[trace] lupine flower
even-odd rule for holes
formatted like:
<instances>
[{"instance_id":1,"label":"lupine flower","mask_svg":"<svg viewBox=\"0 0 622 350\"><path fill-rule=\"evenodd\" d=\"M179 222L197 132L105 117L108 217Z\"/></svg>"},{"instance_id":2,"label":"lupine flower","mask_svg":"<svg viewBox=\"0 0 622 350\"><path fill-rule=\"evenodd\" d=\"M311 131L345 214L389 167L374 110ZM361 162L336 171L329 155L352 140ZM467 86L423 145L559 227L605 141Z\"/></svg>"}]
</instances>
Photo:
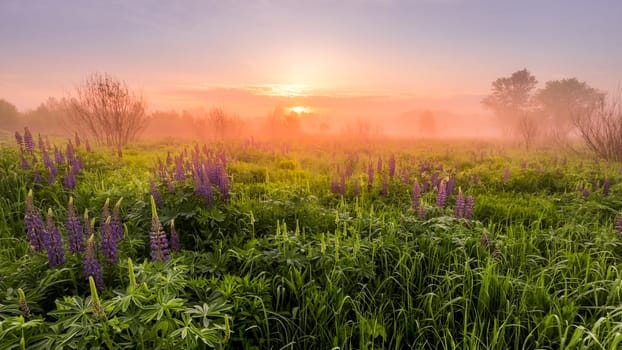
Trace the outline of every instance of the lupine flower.
<instances>
[{"instance_id":1,"label":"lupine flower","mask_svg":"<svg viewBox=\"0 0 622 350\"><path fill-rule=\"evenodd\" d=\"M104 223L102 232L100 232L101 236L101 248L102 254L104 258L109 265L115 265L118 261L117 241L111 229L111 218L109 215Z\"/></svg>"},{"instance_id":2,"label":"lupine flower","mask_svg":"<svg viewBox=\"0 0 622 350\"><path fill-rule=\"evenodd\" d=\"M342 196L345 196L346 184L346 178L345 173L341 173L340 176L340 182L339 191Z\"/></svg>"},{"instance_id":3,"label":"lupine flower","mask_svg":"<svg viewBox=\"0 0 622 350\"><path fill-rule=\"evenodd\" d=\"M44 247L45 237L46 233L43 227L43 224L41 218L34 207L32 190L30 189L26 199L25 210L25 214L24 221L26 229L26 233L31 247L33 248L35 252L39 252L43 251Z\"/></svg>"},{"instance_id":4,"label":"lupine flower","mask_svg":"<svg viewBox=\"0 0 622 350\"><path fill-rule=\"evenodd\" d=\"M420 202L421 194L421 188L418 181L416 179L413 184L412 204L412 208L415 210L418 210L421 204Z\"/></svg>"},{"instance_id":5,"label":"lupine flower","mask_svg":"<svg viewBox=\"0 0 622 350\"><path fill-rule=\"evenodd\" d=\"M52 168L54 169L49 169L48 174L48 184L52 184L55 183L56 179L56 172L57 172L56 168Z\"/></svg>"},{"instance_id":6,"label":"lupine flower","mask_svg":"<svg viewBox=\"0 0 622 350\"><path fill-rule=\"evenodd\" d=\"M63 180L63 184L66 188L70 189L74 189L76 185L76 181L73 169L66 169L65 172L65 176Z\"/></svg>"},{"instance_id":7,"label":"lupine flower","mask_svg":"<svg viewBox=\"0 0 622 350\"><path fill-rule=\"evenodd\" d=\"M31 167L26 158L22 155L21 158L21 167L23 170L27 170L31 169Z\"/></svg>"},{"instance_id":8,"label":"lupine flower","mask_svg":"<svg viewBox=\"0 0 622 350\"><path fill-rule=\"evenodd\" d=\"M455 180L453 176L451 177L450 177L446 185L446 195L451 196L453 193L455 184Z\"/></svg>"},{"instance_id":9,"label":"lupine flower","mask_svg":"<svg viewBox=\"0 0 622 350\"><path fill-rule=\"evenodd\" d=\"M51 266L56 266L64 264L65 262L63 243L59 232L54 222L53 213L51 208L49 208L48 213L46 217L46 226L45 230L46 232L45 236L46 240L44 241L48 257L48 264Z\"/></svg>"},{"instance_id":10,"label":"lupine flower","mask_svg":"<svg viewBox=\"0 0 622 350\"><path fill-rule=\"evenodd\" d=\"M373 187L374 177L374 170L372 164L370 163L368 167L368 192L372 192L371 191Z\"/></svg>"},{"instance_id":11,"label":"lupine flower","mask_svg":"<svg viewBox=\"0 0 622 350\"><path fill-rule=\"evenodd\" d=\"M60 165L64 163L65 161L63 153L58 149L56 145L54 147L54 154L55 160L57 165Z\"/></svg>"},{"instance_id":12,"label":"lupine flower","mask_svg":"<svg viewBox=\"0 0 622 350\"><path fill-rule=\"evenodd\" d=\"M88 280L90 288L91 294L91 298L93 309L93 319L99 319L105 317L105 311L103 307L99 298L97 290L98 288L96 282L92 276L88 276Z\"/></svg>"},{"instance_id":13,"label":"lupine flower","mask_svg":"<svg viewBox=\"0 0 622 350\"><path fill-rule=\"evenodd\" d=\"M379 155L377 163L377 172L380 173L382 172L383 166L382 159Z\"/></svg>"},{"instance_id":14,"label":"lupine flower","mask_svg":"<svg viewBox=\"0 0 622 350\"><path fill-rule=\"evenodd\" d=\"M71 141L69 139L66 147L66 155L68 163L70 163L74 160L75 154L72 142Z\"/></svg>"},{"instance_id":15,"label":"lupine flower","mask_svg":"<svg viewBox=\"0 0 622 350\"><path fill-rule=\"evenodd\" d=\"M25 294L22 288L18 288L17 293L18 293L19 305L19 309L22 314L22 315L26 321L30 319L31 315L31 311L28 305Z\"/></svg>"},{"instance_id":16,"label":"lupine flower","mask_svg":"<svg viewBox=\"0 0 622 350\"><path fill-rule=\"evenodd\" d=\"M70 197L69 202L67 206L67 215L65 225L65 227L69 242L69 251L74 254L79 253L84 251L84 241L83 243L84 236L83 229L80 222L79 218L77 216L73 203L73 199L74 198Z\"/></svg>"},{"instance_id":17,"label":"lupine flower","mask_svg":"<svg viewBox=\"0 0 622 350\"><path fill-rule=\"evenodd\" d=\"M222 200L226 203L228 203L229 199L229 180L225 170L224 166L220 167L219 166L220 179L219 186ZM343 187L345 188L345 184Z\"/></svg>"},{"instance_id":18,"label":"lupine flower","mask_svg":"<svg viewBox=\"0 0 622 350\"><path fill-rule=\"evenodd\" d=\"M360 190L359 187L359 180L357 179L353 179L353 195L354 197L358 196Z\"/></svg>"},{"instance_id":19,"label":"lupine flower","mask_svg":"<svg viewBox=\"0 0 622 350\"><path fill-rule=\"evenodd\" d=\"M87 280L91 277L93 278L96 286L97 290L103 290L104 288L103 276L102 275L101 266L97 258L97 254L94 236L92 233L87 240L85 252L83 260L83 267L85 275ZM92 228L91 223L87 222L86 221L86 225Z\"/></svg>"},{"instance_id":20,"label":"lupine flower","mask_svg":"<svg viewBox=\"0 0 622 350\"><path fill-rule=\"evenodd\" d=\"M75 133L75 141L76 147L80 147L81 143L81 141L77 131Z\"/></svg>"},{"instance_id":21,"label":"lupine flower","mask_svg":"<svg viewBox=\"0 0 622 350\"><path fill-rule=\"evenodd\" d=\"M525 170L527 166L527 162L526 161L522 161L521 164L521 170Z\"/></svg>"},{"instance_id":22,"label":"lupine flower","mask_svg":"<svg viewBox=\"0 0 622 350\"><path fill-rule=\"evenodd\" d=\"M582 190L582 194L584 198L587 198L590 194L590 192L587 187L583 187Z\"/></svg>"},{"instance_id":23,"label":"lupine flower","mask_svg":"<svg viewBox=\"0 0 622 350\"><path fill-rule=\"evenodd\" d=\"M437 203L437 207L442 208L444 207L446 199L446 184L444 180L441 180L441 181L438 187L437 200L436 205Z\"/></svg>"},{"instance_id":24,"label":"lupine flower","mask_svg":"<svg viewBox=\"0 0 622 350\"><path fill-rule=\"evenodd\" d=\"M18 145L19 145L20 151L21 153L23 150L23 143L24 143L23 139L21 135L17 130L15 133L15 138Z\"/></svg>"},{"instance_id":25,"label":"lupine flower","mask_svg":"<svg viewBox=\"0 0 622 350\"><path fill-rule=\"evenodd\" d=\"M33 137L28 127L24 127L24 146L26 151L31 154L34 154L35 143L34 142Z\"/></svg>"},{"instance_id":26,"label":"lupine flower","mask_svg":"<svg viewBox=\"0 0 622 350\"><path fill-rule=\"evenodd\" d=\"M396 160L394 155L391 155L391 156L388 163L389 171L389 175L392 179L394 177L395 173L396 164Z\"/></svg>"},{"instance_id":27,"label":"lupine flower","mask_svg":"<svg viewBox=\"0 0 622 350\"><path fill-rule=\"evenodd\" d=\"M465 214L465 198L460 188L456 199L455 212L454 216L459 219L460 218L464 218Z\"/></svg>"},{"instance_id":28,"label":"lupine flower","mask_svg":"<svg viewBox=\"0 0 622 350\"><path fill-rule=\"evenodd\" d=\"M430 185L429 181L425 181L423 184L423 189L422 189L424 193L428 192Z\"/></svg>"},{"instance_id":29,"label":"lupine flower","mask_svg":"<svg viewBox=\"0 0 622 350\"><path fill-rule=\"evenodd\" d=\"M171 251L175 252L179 252L180 250L180 239L178 234L175 228L174 221L175 220L171 220L170 229L170 245Z\"/></svg>"},{"instance_id":30,"label":"lupine flower","mask_svg":"<svg viewBox=\"0 0 622 350\"><path fill-rule=\"evenodd\" d=\"M508 167L507 166L504 170L503 179L504 182L508 182L509 181L510 171Z\"/></svg>"},{"instance_id":31,"label":"lupine flower","mask_svg":"<svg viewBox=\"0 0 622 350\"><path fill-rule=\"evenodd\" d=\"M92 152L92 150L88 139L86 139L85 142L85 150L90 153Z\"/></svg>"},{"instance_id":32,"label":"lupine flower","mask_svg":"<svg viewBox=\"0 0 622 350\"><path fill-rule=\"evenodd\" d=\"M150 180L149 185L150 183L150 193L152 197L153 197L158 208L161 208L163 204L160 194L153 180Z\"/></svg>"},{"instance_id":33,"label":"lupine flower","mask_svg":"<svg viewBox=\"0 0 622 350\"><path fill-rule=\"evenodd\" d=\"M184 157L180 156L175 158L175 180L182 182L185 180L185 172L183 162L183 158Z\"/></svg>"},{"instance_id":34,"label":"lupine flower","mask_svg":"<svg viewBox=\"0 0 622 350\"><path fill-rule=\"evenodd\" d=\"M608 196L609 194L610 186L611 184L609 179L607 177L604 181L603 186L603 194L604 196Z\"/></svg>"},{"instance_id":35,"label":"lupine flower","mask_svg":"<svg viewBox=\"0 0 622 350\"><path fill-rule=\"evenodd\" d=\"M123 225L120 214L120 207L123 197L121 197L114 206L111 217L111 231L117 242L124 240L124 232Z\"/></svg>"},{"instance_id":36,"label":"lupine flower","mask_svg":"<svg viewBox=\"0 0 622 350\"><path fill-rule=\"evenodd\" d=\"M33 171L33 181L36 183L41 183L43 181L40 174L39 173L35 168Z\"/></svg>"},{"instance_id":37,"label":"lupine flower","mask_svg":"<svg viewBox=\"0 0 622 350\"><path fill-rule=\"evenodd\" d=\"M431 184L432 188L438 187L440 183L439 179L439 175L437 173L433 173L431 177Z\"/></svg>"},{"instance_id":38,"label":"lupine flower","mask_svg":"<svg viewBox=\"0 0 622 350\"><path fill-rule=\"evenodd\" d=\"M151 255L152 261L159 261L163 262L168 260L169 256L168 241L159 219L155 203L155 199L151 195L152 218L152 222L150 234L150 239Z\"/></svg>"},{"instance_id":39,"label":"lupine flower","mask_svg":"<svg viewBox=\"0 0 622 350\"><path fill-rule=\"evenodd\" d=\"M38 144L39 150L43 153L47 152L46 151L46 147L43 139L41 135L42 134L38 134Z\"/></svg>"},{"instance_id":40,"label":"lupine flower","mask_svg":"<svg viewBox=\"0 0 622 350\"><path fill-rule=\"evenodd\" d=\"M473 196L469 196L466 198L464 214L464 218L469 219L471 219L473 216L474 201L474 197Z\"/></svg>"},{"instance_id":41,"label":"lupine flower","mask_svg":"<svg viewBox=\"0 0 622 350\"><path fill-rule=\"evenodd\" d=\"M212 185L209 178L207 172L203 172L203 177L201 182L200 191L201 194L204 199L206 207L208 208L212 208L213 204L213 194Z\"/></svg>"}]
</instances>

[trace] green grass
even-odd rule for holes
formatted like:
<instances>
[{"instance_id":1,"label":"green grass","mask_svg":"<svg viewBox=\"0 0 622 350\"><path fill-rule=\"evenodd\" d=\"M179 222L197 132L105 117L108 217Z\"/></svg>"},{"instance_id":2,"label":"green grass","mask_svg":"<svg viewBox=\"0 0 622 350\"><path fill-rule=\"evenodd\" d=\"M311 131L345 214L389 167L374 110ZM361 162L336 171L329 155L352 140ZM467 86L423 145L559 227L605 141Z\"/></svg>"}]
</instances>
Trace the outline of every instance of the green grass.
<instances>
[{"instance_id":1,"label":"green grass","mask_svg":"<svg viewBox=\"0 0 622 350\"><path fill-rule=\"evenodd\" d=\"M0 150L0 348L99 348L394 349L617 349L622 339L622 235L613 227L622 207L622 177L619 164L598 163L553 149L529 153L506 146L484 143L473 146L462 144L387 142L371 146L324 141L320 143L207 145L212 155L226 154L231 199L225 202L214 185L214 206L209 209L195 191L192 177L174 184L175 193L154 172L159 158L165 163L167 154L193 153L194 145L141 144L125 150L122 160L103 148L92 154L77 150L86 163L73 190L62 186L63 165L56 184L34 183L32 170L21 170L19 150L6 142ZM27 191L33 189L36 209L41 213L52 207L67 250L64 221L66 203L71 195L80 214L87 208L95 223L97 241L101 209L107 197L113 203L123 196L121 212L127 238L119 243L119 263L103 266L106 288L94 297L84 275L81 255L68 255L65 265L51 269L44 254L30 251L22 219ZM167 263L149 262L149 230L151 223L148 180L155 180L164 203L157 211L166 232L173 218L183 246ZM435 192L421 194L427 217L421 219L411 207L412 181L428 182L434 172L442 179L455 178L455 189L443 208L437 208ZM458 188L475 198L474 219L454 219L453 212ZM350 167L344 195L331 193L331 180ZM385 164L369 192L367 188L368 164L375 169L380 156ZM388 175L388 160L393 154L398 164L383 196L383 178ZM611 180L610 194L606 197L595 183ZM587 186L591 191L586 198L576 187ZM29 305L30 319L24 318L24 301ZM25 291L25 300L19 300L18 287ZM99 299L104 315L96 317ZM507 167L511 175L506 182L502 177ZM174 162L166 168L170 176L174 171ZM40 161L37 166L42 175L45 171Z\"/></svg>"}]
</instances>

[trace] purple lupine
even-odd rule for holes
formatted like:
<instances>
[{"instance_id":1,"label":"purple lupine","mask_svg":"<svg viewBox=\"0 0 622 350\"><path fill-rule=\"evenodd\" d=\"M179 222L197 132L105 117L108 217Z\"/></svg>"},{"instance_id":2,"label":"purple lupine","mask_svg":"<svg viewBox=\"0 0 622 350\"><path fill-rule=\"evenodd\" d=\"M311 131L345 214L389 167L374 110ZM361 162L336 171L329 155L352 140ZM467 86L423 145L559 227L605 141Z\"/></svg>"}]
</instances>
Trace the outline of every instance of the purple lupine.
<instances>
[{"instance_id":1,"label":"purple lupine","mask_svg":"<svg viewBox=\"0 0 622 350\"><path fill-rule=\"evenodd\" d=\"M444 180L441 180L438 187L437 198L437 207L442 208L444 207L446 199L446 184Z\"/></svg>"},{"instance_id":2,"label":"purple lupine","mask_svg":"<svg viewBox=\"0 0 622 350\"><path fill-rule=\"evenodd\" d=\"M21 167L23 170L27 170L31 169L31 167L29 163L26 158L22 155L21 158Z\"/></svg>"},{"instance_id":3,"label":"purple lupine","mask_svg":"<svg viewBox=\"0 0 622 350\"><path fill-rule=\"evenodd\" d=\"M111 226L111 218L112 217L108 216L105 221L103 227L103 231L100 232L101 236L101 247L102 255L105 261L110 265L115 265L118 261L117 240L112 231Z\"/></svg>"},{"instance_id":4,"label":"purple lupine","mask_svg":"<svg viewBox=\"0 0 622 350\"><path fill-rule=\"evenodd\" d=\"M123 225L120 214L120 207L123 197L121 197L117 202L113 208L111 219L111 231L117 242L124 240L124 232Z\"/></svg>"},{"instance_id":5,"label":"purple lupine","mask_svg":"<svg viewBox=\"0 0 622 350\"><path fill-rule=\"evenodd\" d=\"M54 155L56 164L59 165L63 164L65 161L65 159L63 153L59 150L57 146L55 144L54 149Z\"/></svg>"},{"instance_id":6,"label":"purple lupine","mask_svg":"<svg viewBox=\"0 0 622 350\"><path fill-rule=\"evenodd\" d=\"M81 143L81 141L79 135L77 131L75 131L74 138L76 147L80 147Z\"/></svg>"},{"instance_id":7,"label":"purple lupine","mask_svg":"<svg viewBox=\"0 0 622 350\"><path fill-rule=\"evenodd\" d=\"M459 219L465 217L465 198L460 188L456 199L455 209L455 213L454 216Z\"/></svg>"},{"instance_id":8,"label":"purple lupine","mask_svg":"<svg viewBox=\"0 0 622 350\"><path fill-rule=\"evenodd\" d=\"M380 173L381 173L383 169L383 164L382 159L379 155L377 163L377 172Z\"/></svg>"},{"instance_id":9,"label":"purple lupine","mask_svg":"<svg viewBox=\"0 0 622 350\"><path fill-rule=\"evenodd\" d=\"M152 221L150 234L150 238L151 256L153 262L158 261L163 262L168 260L169 258L168 240L159 219L155 203L155 199L151 195Z\"/></svg>"},{"instance_id":10,"label":"purple lupine","mask_svg":"<svg viewBox=\"0 0 622 350\"><path fill-rule=\"evenodd\" d=\"M36 183L42 183L42 178L38 171L35 169L33 169L33 181Z\"/></svg>"},{"instance_id":11,"label":"purple lupine","mask_svg":"<svg viewBox=\"0 0 622 350\"><path fill-rule=\"evenodd\" d=\"M30 245L35 252L39 252L43 251L44 247L45 238L46 232L43 227L43 223L39 214L34 207L32 190L29 190L26 200L25 206L25 210L24 223L26 228L26 232Z\"/></svg>"},{"instance_id":12,"label":"purple lupine","mask_svg":"<svg viewBox=\"0 0 622 350\"><path fill-rule=\"evenodd\" d=\"M53 168L53 170L51 169L49 169L48 174L48 184L52 185L56 180L56 172L57 172L56 168Z\"/></svg>"},{"instance_id":13,"label":"purple lupine","mask_svg":"<svg viewBox=\"0 0 622 350\"><path fill-rule=\"evenodd\" d=\"M374 179L374 172L373 165L370 163L368 167L368 192L372 192L371 191L373 187Z\"/></svg>"},{"instance_id":14,"label":"purple lupine","mask_svg":"<svg viewBox=\"0 0 622 350\"><path fill-rule=\"evenodd\" d=\"M74 198L70 197L69 202L67 206L67 211L65 225L66 232L68 237L69 245L69 251L74 254L84 252L84 235L82 226L78 217L77 216L73 203L73 199Z\"/></svg>"},{"instance_id":15,"label":"purple lupine","mask_svg":"<svg viewBox=\"0 0 622 350\"><path fill-rule=\"evenodd\" d=\"M83 260L83 267L86 278L88 282L89 277L93 277L96 286L99 291L103 290L104 286L103 277L100 264L97 258L97 255L95 243L94 234L91 234L87 241L86 246L85 252ZM90 226L90 223L86 222L85 224Z\"/></svg>"},{"instance_id":16,"label":"purple lupine","mask_svg":"<svg viewBox=\"0 0 622 350\"><path fill-rule=\"evenodd\" d=\"M213 206L213 194L212 185L209 178L208 174L205 172L203 172L203 177L201 182L200 191L201 195L204 199L206 207L208 208L212 208Z\"/></svg>"},{"instance_id":17,"label":"purple lupine","mask_svg":"<svg viewBox=\"0 0 622 350\"><path fill-rule=\"evenodd\" d=\"M66 154L67 162L69 163L73 162L75 155L74 148L72 143L70 139L69 138L66 148Z\"/></svg>"},{"instance_id":18,"label":"purple lupine","mask_svg":"<svg viewBox=\"0 0 622 350\"><path fill-rule=\"evenodd\" d=\"M100 233L104 231L104 227L106 219L110 216L111 216L110 207L109 208L110 203L110 199L108 198L107 198L102 208L99 224L99 229Z\"/></svg>"},{"instance_id":19,"label":"purple lupine","mask_svg":"<svg viewBox=\"0 0 622 350\"><path fill-rule=\"evenodd\" d=\"M46 151L46 146L42 137L41 134L38 134L38 146L41 153L45 153Z\"/></svg>"},{"instance_id":20,"label":"purple lupine","mask_svg":"<svg viewBox=\"0 0 622 350\"><path fill-rule=\"evenodd\" d=\"M388 163L389 171L389 175L392 179L393 178L395 174L396 164L396 160L394 155L391 155L391 156Z\"/></svg>"},{"instance_id":21,"label":"purple lupine","mask_svg":"<svg viewBox=\"0 0 622 350\"><path fill-rule=\"evenodd\" d=\"M504 170L503 176L503 180L504 182L508 182L509 181L510 171L508 167L507 166Z\"/></svg>"},{"instance_id":22,"label":"purple lupine","mask_svg":"<svg viewBox=\"0 0 622 350\"><path fill-rule=\"evenodd\" d=\"M151 196L155 199L157 207L160 208L162 207L163 203L159 192L153 180L150 180L149 182L150 188L150 192Z\"/></svg>"},{"instance_id":23,"label":"purple lupine","mask_svg":"<svg viewBox=\"0 0 622 350\"><path fill-rule=\"evenodd\" d=\"M610 186L611 184L609 179L607 177L604 181L603 186L603 194L604 196L608 196L609 194Z\"/></svg>"},{"instance_id":24,"label":"purple lupine","mask_svg":"<svg viewBox=\"0 0 622 350\"><path fill-rule=\"evenodd\" d=\"M429 181L425 181L423 184L423 189L421 190L425 193L427 193L429 191L430 185Z\"/></svg>"},{"instance_id":25,"label":"purple lupine","mask_svg":"<svg viewBox=\"0 0 622 350\"><path fill-rule=\"evenodd\" d=\"M451 196L453 193L455 184L455 180L453 176L451 177L450 177L446 185L446 195Z\"/></svg>"},{"instance_id":26,"label":"purple lupine","mask_svg":"<svg viewBox=\"0 0 622 350\"><path fill-rule=\"evenodd\" d=\"M353 191L353 195L354 197L358 196L360 190L359 187L359 180L357 179L353 179L353 185L352 187Z\"/></svg>"},{"instance_id":27,"label":"purple lupine","mask_svg":"<svg viewBox=\"0 0 622 350\"><path fill-rule=\"evenodd\" d=\"M345 173L341 173L340 176L340 180L339 191L342 196L345 196L346 186L346 178Z\"/></svg>"},{"instance_id":28,"label":"purple lupine","mask_svg":"<svg viewBox=\"0 0 622 350\"><path fill-rule=\"evenodd\" d=\"M521 163L521 170L525 170L527 167L527 162L523 160Z\"/></svg>"},{"instance_id":29,"label":"purple lupine","mask_svg":"<svg viewBox=\"0 0 622 350\"><path fill-rule=\"evenodd\" d=\"M433 188L438 187L440 182L439 179L439 175L437 173L433 173L431 177L431 187Z\"/></svg>"},{"instance_id":30,"label":"purple lupine","mask_svg":"<svg viewBox=\"0 0 622 350\"><path fill-rule=\"evenodd\" d=\"M24 146L26 151L31 154L34 154L35 143L34 142L33 137L28 127L24 127Z\"/></svg>"},{"instance_id":31,"label":"purple lupine","mask_svg":"<svg viewBox=\"0 0 622 350\"><path fill-rule=\"evenodd\" d=\"M53 166L54 166L53 162L46 149L41 152L42 154L42 160L45 167L49 168Z\"/></svg>"},{"instance_id":32,"label":"purple lupine","mask_svg":"<svg viewBox=\"0 0 622 350\"><path fill-rule=\"evenodd\" d=\"M385 173L385 175L383 177L383 184L381 193L385 198L388 194L388 178Z\"/></svg>"},{"instance_id":33,"label":"purple lupine","mask_svg":"<svg viewBox=\"0 0 622 350\"><path fill-rule=\"evenodd\" d=\"M583 187L581 191L584 198L587 198L590 194L590 192L588 188L587 187Z\"/></svg>"},{"instance_id":34,"label":"purple lupine","mask_svg":"<svg viewBox=\"0 0 622 350\"><path fill-rule=\"evenodd\" d=\"M181 182L185 181L185 172L183 162L183 158L184 157L180 156L175 158L176 159L175 164L175 180Z\"/></svg>"},{"instance_id":35,"label":"purple lupine","mask_svg":"<svg viewBox=\"0 0 622 350\"><path fill-rule=\"evenodd\" d=\"M339 192L339 185L336 177L334 175L331 180L331 186L330 184L331 193L336 194L340 193Z\"/></svg>"},{"instance_id":36,"label":"purple lupine","mask_svg":"<svg viewBox=\"0 0 622 350\"><path fill-rule=\"evenodd\" d=\"M229 199L229 180L225 169L224 166L220 166L222 167L219 167L219 171L220 175L219 176L220 180L219 185L220 190L221 198L223 202L228 203Z\"/></svg>"},{"instance_id":37,"label":"purple lupine","mask_svg":"<svg viewBox=\"0 0 622 350\"><path fill-rule=\"evenodd\" d=\"M421 188L419 183L416 179L413 184L412 203L412 207L414 210L418 210L421 205Z\"/></svg>"},{"instance_id":38,"label":"purple lupine","mask_svg":"<svg viewBox=\"0 0 622 350\"><path fill-rule=\"evenodd\" d=\"M175 252L179 252L180 250L180 239L175 227L174 220L171 220L170 229L170 245L171 251Z\"/></svg>"},{"instance_id":39,"label":"purple lupine","mask_svg":"<svg viewBox=\"0 0 622 350\"><path fill-rule=\"evenodd\" d=\"M465 205L464 214L464 218L469 219L471 219L473 216L474 201L474 197L473 196L469 196L466 198Z\"/></svg>"},{"instance_id":40,"label":"purple lupine","mask_svg":"<svg viewBox=\"0 0 622 350\"><path fill-rule=\"evenodd\" d=\"M63 180L63 185L68 189L74 189L76 185L76 180L73 168L69 169L65 169L65 176Z\"/></svg>"},{"instance_id":41,"label":"purple lupine","mask_svg":"<svg viewBox=\"0 0 622 350\"><path fill-rule=\"evenodd\" d=\"M23 148L24 142L22 137L18 130L17 132L16 130L15 135L15 139L20 148L20 152L23 152Z\"/></svg>"},{"instance_id":42,"label":"purple lupine","mask_svg":"<svg viewBox=\"0 0 622 350\"><path fill-rule=\"evenodd\" d=\"M48 257L48 264L51 266L57 266L61 265L65 263L64 251L62 239L58 230L54 222L53 213L51 208L49 208L48 213L46 217L45 238L44 242Z\"/></svg>"},{"instance_id":43,"label":"purple lupine","mask_svg":"<svg viewBox=\"0 0 622 350\"><path fill-rule=\"evenodd\" d=\"M87 140L86 138L85 143L85 150L89 153L93 152L92 151L88 138Z\"/></svg>"}]
</instances>

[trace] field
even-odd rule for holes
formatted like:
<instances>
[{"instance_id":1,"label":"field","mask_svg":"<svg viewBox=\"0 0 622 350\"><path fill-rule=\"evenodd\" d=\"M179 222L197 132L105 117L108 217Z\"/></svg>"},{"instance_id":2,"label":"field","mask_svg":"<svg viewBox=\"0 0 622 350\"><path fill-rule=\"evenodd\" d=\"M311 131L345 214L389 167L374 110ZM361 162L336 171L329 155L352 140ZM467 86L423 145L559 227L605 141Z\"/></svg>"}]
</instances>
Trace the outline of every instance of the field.
<instances>
[{"instance_id":1,"label":"field","mask_svg":"<svg viewBox=\"0 0 622 350\"><path fill-rule=\"evenodd\" d=\"M11 135L3 135L0 148L0 349L123 349L227 348L236 349L618 349L622 340L622 169L620 163L607 163L550 148L528 152L509 145L487 142L300 140L296 142L248 141L231 143L142 143L120 150L93 147L78 139L23 139L20 146Z\"/></svg>"}]
</instances>

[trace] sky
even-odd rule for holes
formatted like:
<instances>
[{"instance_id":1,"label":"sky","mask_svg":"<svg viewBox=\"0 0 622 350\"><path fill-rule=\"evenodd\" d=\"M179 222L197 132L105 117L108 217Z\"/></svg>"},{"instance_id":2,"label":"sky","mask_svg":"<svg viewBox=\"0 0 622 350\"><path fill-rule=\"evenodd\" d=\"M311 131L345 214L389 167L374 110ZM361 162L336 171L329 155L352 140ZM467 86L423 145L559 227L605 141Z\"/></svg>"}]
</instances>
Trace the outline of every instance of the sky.
<instances>
[{"instance_id":1,"label":"sky","mask_svg":"<svg viewBox=\"0 0 622 350\"><path fill-rule=\"evenodd\" d=\"M1 0L0 5L0 97L14 104L21 110L34 108L49 97L66 97L92 72L104 72L114 75L144 95L151 110L222 107L245 116L265 115L277 106L307 106L320 115L379 115L428 108L476 113L482 111L479 101L489 92L492 81L524 68L536 76L542 86L545 81L573 77L606 91L613 91L622 82L622 47L619 43L622 30L622 0L313 0L259 0L179 1Z\"/></svg>"}]
</instances>

